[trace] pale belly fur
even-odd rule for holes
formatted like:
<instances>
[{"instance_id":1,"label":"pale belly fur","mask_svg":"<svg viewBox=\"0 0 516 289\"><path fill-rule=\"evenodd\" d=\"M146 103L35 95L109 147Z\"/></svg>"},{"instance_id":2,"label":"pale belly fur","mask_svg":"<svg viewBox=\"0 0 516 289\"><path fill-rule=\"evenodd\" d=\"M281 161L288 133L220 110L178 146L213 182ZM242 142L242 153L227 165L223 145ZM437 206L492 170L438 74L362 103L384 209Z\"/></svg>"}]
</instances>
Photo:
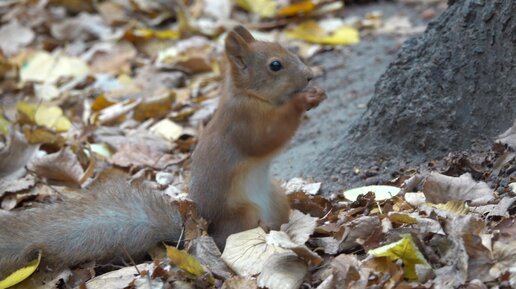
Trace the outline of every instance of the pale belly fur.
<instances>
[{"instance_id":1,"label":"pale belly fur","mask_svg":"<svg viewBox=\"0 0 516 289\"><path fill-rule=\"evenodd\" d=\"M261 220L268 224L269 224L272 218L271 205L270 206L271 198L270 198L273 188L271 183L270 172L270 162L264 162L263 164L256 167L251 171L249 173L244 184L244 191L248 198L260 208L261 216Z\"/></svg>"}]
</instances>

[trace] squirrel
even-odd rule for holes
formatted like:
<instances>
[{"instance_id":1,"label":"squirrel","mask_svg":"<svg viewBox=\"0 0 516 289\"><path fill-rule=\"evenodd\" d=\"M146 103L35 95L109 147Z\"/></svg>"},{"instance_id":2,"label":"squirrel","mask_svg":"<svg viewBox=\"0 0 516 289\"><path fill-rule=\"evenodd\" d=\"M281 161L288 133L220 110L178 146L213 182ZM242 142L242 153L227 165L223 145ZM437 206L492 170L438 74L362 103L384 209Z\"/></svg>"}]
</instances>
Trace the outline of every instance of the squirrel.
<instances>
[{"instance_id":1,"label":"squirrel","mask_svg":"<svg viewBox=\"0 0 516 289\"><path fill-rule=\"evenodd\" d=\"M288 221L290 209L286 195L279 185L272 180L269 172L272 158L279 153L292 137L300 124L304 112L318 105L326 96L323 89L308 84L313 77L311 70L295 55L276 43L258 41L241 25L229 32L225 40L225 74L218 109L204 130L193 153L189 197L196 203L198 212L210 223L208 232L214 239L219 248L223 249L227 237L231 234L261 225L273 229ZM102 174L87 188L81 198L0 216L0 279L26 264L28 259L38 250L44 251L40 268L57 271L61 269L88 261L106 262L118 257L139 257L161 241L177 241L181 234L183 220L174 204L142 184L130 185L123 174Z\"/></svg>"},{"instance_id":2,"label":"squirrel","mask_svg":"<svg viewBox=\"0 0 516 289\"><path fill-rule=\"evenodd\" d=\"M300 124L304 112L318 105L327 96L321 88L308 85L313 76L312 71L295 55L277 43L258 41L242 26L236 26L225 38L226 72L222 96L217 110L200 137L200 140L192 155L191 182L189 196L197 205L199 213L210 222L208 231L220 248L224 248L226 238L231 234L264 225L272 229L278 229L281 224L288 222L290 208L287 197L281 187L271 179L270 172L271 161L291 139Z\"/></svg>"}]
</instances>

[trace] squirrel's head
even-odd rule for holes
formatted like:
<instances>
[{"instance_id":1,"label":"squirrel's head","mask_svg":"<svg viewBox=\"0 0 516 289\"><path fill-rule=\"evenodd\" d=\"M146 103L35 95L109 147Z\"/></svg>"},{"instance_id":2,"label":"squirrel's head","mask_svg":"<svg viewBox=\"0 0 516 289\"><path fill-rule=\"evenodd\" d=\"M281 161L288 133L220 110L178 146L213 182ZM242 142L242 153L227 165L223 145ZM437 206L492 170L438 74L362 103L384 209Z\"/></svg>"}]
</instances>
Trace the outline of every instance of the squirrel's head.
<instances>
[{"instance_id":1,"label":"squirrel's head","mask_svg":"<svg viewBox=\"0 0 516 289\"><path fill-rule=\"evenodd\" d=\"M238 90L249 95L254 95L276 104L286 101L292 94L305 88L313 76L312 71L295 55L277 43L258 41L242 26L238 26L228 33L225 42L225 51L226 57L229 63L229 68L234 87Z\"/></svg>"}]
</instances>

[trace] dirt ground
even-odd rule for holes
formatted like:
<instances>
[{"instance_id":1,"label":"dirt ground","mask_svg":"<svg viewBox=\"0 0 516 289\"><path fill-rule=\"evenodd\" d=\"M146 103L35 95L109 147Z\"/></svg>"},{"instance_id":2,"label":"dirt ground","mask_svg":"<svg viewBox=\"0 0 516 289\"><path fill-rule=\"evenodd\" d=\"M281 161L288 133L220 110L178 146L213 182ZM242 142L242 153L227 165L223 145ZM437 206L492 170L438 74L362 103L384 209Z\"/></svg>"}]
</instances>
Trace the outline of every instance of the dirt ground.
<instances>
[{"instance_id":1,"label":"dirt ground","mask_svg":"<svg viewBox=\"0 0 516 289\"><path fill-rule=\"evenodd\" d=\"M343 143L341 136L347 133L351 125L364 112L368 102L373 95L376 82L396 55L404 41L408 38L418 33L382 34L374 33L362 39L359 44L330 51L315 56L311 64L320 65L324 68L325 74L314 81L326 90L329 97L321 106L307 113L307 118L298 131L291 144L275 161L273 169L275 177L285 180L295 177L312 178L323 183L323 190L327 193L331 193L353 185L357 185L357 180L344 178L349 172L326 168L327 158L333 148L349 144ZM374 3L374 4L351 6L344 13L344 17L352 15L360 17L364 17L369 12L380 11L383 15L383 19L408 16L415 31L423 31L428 21L422 19L421 7L412 7L397 3ZM355 165L347 163L341 167L347 170ZM436 8L436 17L438 13Z\"/></svg>"}]
</instances>

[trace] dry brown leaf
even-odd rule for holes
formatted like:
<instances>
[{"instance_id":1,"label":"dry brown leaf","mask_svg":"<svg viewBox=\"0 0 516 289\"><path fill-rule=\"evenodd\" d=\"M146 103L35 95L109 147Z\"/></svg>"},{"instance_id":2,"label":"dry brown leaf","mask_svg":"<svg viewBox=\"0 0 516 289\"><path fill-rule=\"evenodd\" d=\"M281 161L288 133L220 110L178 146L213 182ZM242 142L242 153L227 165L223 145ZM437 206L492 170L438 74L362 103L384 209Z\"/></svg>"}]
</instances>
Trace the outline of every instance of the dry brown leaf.
<instances>
[{"instance_id":1,"label":"dry brown leaf","mask_svg":"<svg viewBox=\"0 0 516 289\"><path fill-rule=\"evenodd\" d=\"M137 51L130 42L120 42L116 43L110 42L104 42L102 43L98 43L94 45L83 55L83 59L87 60L90 65L91 72L95 74L98 73L106 73L116 75L123 73L129 74L131 72L130 61L136 57Z\"/></svg>"},{"instance_id":2,"label":"dry brown leaf","mask_svg":"<svg viewBox=\"0 0 516 289\"><path fill-rule=\"evenodd\" d=\"M494 198L492 189L484 182L478 182L474 181L469 173L464 174L459 177L454 177L446 176L432 171L427 177L423 185L423 191L428 201L434 203L444 203L451 200L462 201L471 200L473 205L478 205L485 204Z\"/></svg>"},{"instance_id":3,"label":"dry brown leaf","mask_svg":"<svg viewBox=\"0 0 516 289\"><path fill-rule=\"evenodd\" d=\"M490 248L486 248L482 243L482 239L477 235L465 233L462 237L464 244L466 250L468 255L468 280L478 279L484 282L491 281L495 278L489 274L489 270L494 264L493 257L492 259Z\"/></svg>"},{"instance_id":4,"label":"dry brown leaf","mask_svg":"<svg viewBox=\"0 0 516 289\"><path fill-rule=\"evenodd\" d=\"M325 198L321 196L310 196L300 192L296 193L288 194L289 201L292 208L298 210L303 213L308 214L312 216L321 218L327 214L332 208L332 204Z\"/></svg>"},{"instance_id":5,"label":"dry brown leaf","mask_svg":"<svg viewBox=\"0 0 516 289\"><path fill-rule=\"evenodd\" d=\"M304 214L297 210L292 210L290 214L289 223L281 225L281 231L285 232L295 244L300 245L305 244L309 237L313 233L317 224L317 218L309 216L311 215Z\"/></svg>"},{"instance_id":6,"label":"dry brown leaf","mask_svg":"<svg viewBox=\"0 0 516 289\"><path fill-rule=\"evenodd\" d=\"M498 204L492 204L481 206L471 207L469 211L490 217L496 216L501 217L508 217L509 215L509 209L516 200L516 197L508 197L507 196L499 200Z\"/></svg>"},{"instance_id":7,"label":"dry brown leaf","mask_svg":"<svg viewBox=\"0 0 516 289\"><path fill-rule=\"evenodd\" d=\"M226 280L225 281L221 289L258 289L257 282L256 278L251 277L247 277L235 276Z\"/></svg>"},{"instance_id":8,"label":"dry brown leaf","mask_svg":"<svg viewBox=\"0 0 516 289\"><path fill-rule=\"evenodd\" d=\"M361 268L361 264L357 259L355 255L348 255L342 254L333 259L330 264L334 278L333 277L335 284L338 284L339 288L346 288L363 289L367 288L367 279L369 275L367 271Z\"/></svg>"},{"instance_id":9,"label":"dry brown leaf","mask_svg":"<svg viewBox=\"0 0 516 289\"><path fill-rule=\"evenodd\" d=\"M266 241L267 245L278 247L280 248L292 250L297 256L304 260L308 265L315 266L319 265L322 261L322 258L307 247L301 244L301 245L297 244L291 240L289 236L285 232L279 231L270 231L266 237Z\"/></svg>"},{"instance_id":10,"label":"dry brown leaf","mask_svg":"<svg viewBox=\"0 0 516 289\"><path fill-rule=\"evenodd\" d=\"M10 180L6 179L0 179L0 197L1 197L6 193L11 193L18 192L23 190L27 190L35 185L36 181L35 177L29 174L28 174L23 177L18 179L14 179Z\"/></svg>"},{"instance_id":11,"label":"dry brown leaf","mask_svg":"<svg viewBox=\"0 0 516 289\"><path fill-rule=\"evenodd\" d=\"M15 179L24 175L25 173L25 165L33 158L34 154L38 148L38 146L29 144L22 133L21 133L12 128L12 130L7 140L6 146L0 151L0 179L8 180L11 179Z\"/></svg>"},{"instance_id":12,"label":"dry brown leaf","mask_svg":"<svg viewBox=\"0 0 516 289\"><path fill-rule=\"evenodd\" d=\"M95 38L105 40L116 36L112 28L105 24L101 16L82 12L78 16L66 19L63 21L52 24L51 29L51 33L56 39L73 41L82 40L91 40L91 38Z\"/></svg>"},{"instance_id":13,"label":"dry brown leaf","mask_svg":"<svg viewBox=\"0 0 516 289\"><path fill-rule=\"evenodd\" d=\"M307 265L295 255L291 253L282 253L280 254L272 255L267 260L261 274L259 275L257 280L258 286L273 289L298 289L302 283L304 277L308 271Z\"/></svg>"},{"instance_id":14,"label":"dry brown leaf","mask_svg":"<svg viewBox=\"0 0 516 289\"><path fill-rule=\"evenodd\" d=\"M55 153L36 158L29 164L30 170L41 177L53 181L61 182L69 186L80 187L82 183L85 172L78 160L76 156L69 147L67 147Z\"/></svg>"},{"instance_id":15,"label":"dry brown leaf","mask_svg":"<svg viewBox=\"0 0 516 289\"><path fill-rule=\"evenodd\" d=\"M501 242L495 242L493 248L493 255L495 263L491 268L489 272L492 277L498 278L506 272L510 272L511 276L509 280L511 286L514 287L516 286L516 242L513 235L513 240L507 243Z\"/></svg>"},{"instance_id":16,"label":"dry brown leaf","mask_svg":"<svg viewBox=\"0 0 516 289\"><path fill-rule=\"evenodd\" d=\"M120 148L116 153L112 155L109 161L114 164L123 167L135 167L139 168L144 167L149 167L161 170L171 165L177 164L183 161L188 157L187 155L163 153L155 150L150 145L144 144L122 144Z\"/></svg>"},{"instance_id":17,"label":"dry brown leaf","mask_svg":"<svg viewBox=\"0 0 516 289\"><path fill-rule=\"evenodd\" d=\"M231 271L227 266L221 259L221 254L217 246L212 238L208 236L201 236L191 241L190 249L189 250L190 254L196 257L202 264L208 268L210 272L225 279L229 279L232 275Z\"/></svg>"}]
</instances>

